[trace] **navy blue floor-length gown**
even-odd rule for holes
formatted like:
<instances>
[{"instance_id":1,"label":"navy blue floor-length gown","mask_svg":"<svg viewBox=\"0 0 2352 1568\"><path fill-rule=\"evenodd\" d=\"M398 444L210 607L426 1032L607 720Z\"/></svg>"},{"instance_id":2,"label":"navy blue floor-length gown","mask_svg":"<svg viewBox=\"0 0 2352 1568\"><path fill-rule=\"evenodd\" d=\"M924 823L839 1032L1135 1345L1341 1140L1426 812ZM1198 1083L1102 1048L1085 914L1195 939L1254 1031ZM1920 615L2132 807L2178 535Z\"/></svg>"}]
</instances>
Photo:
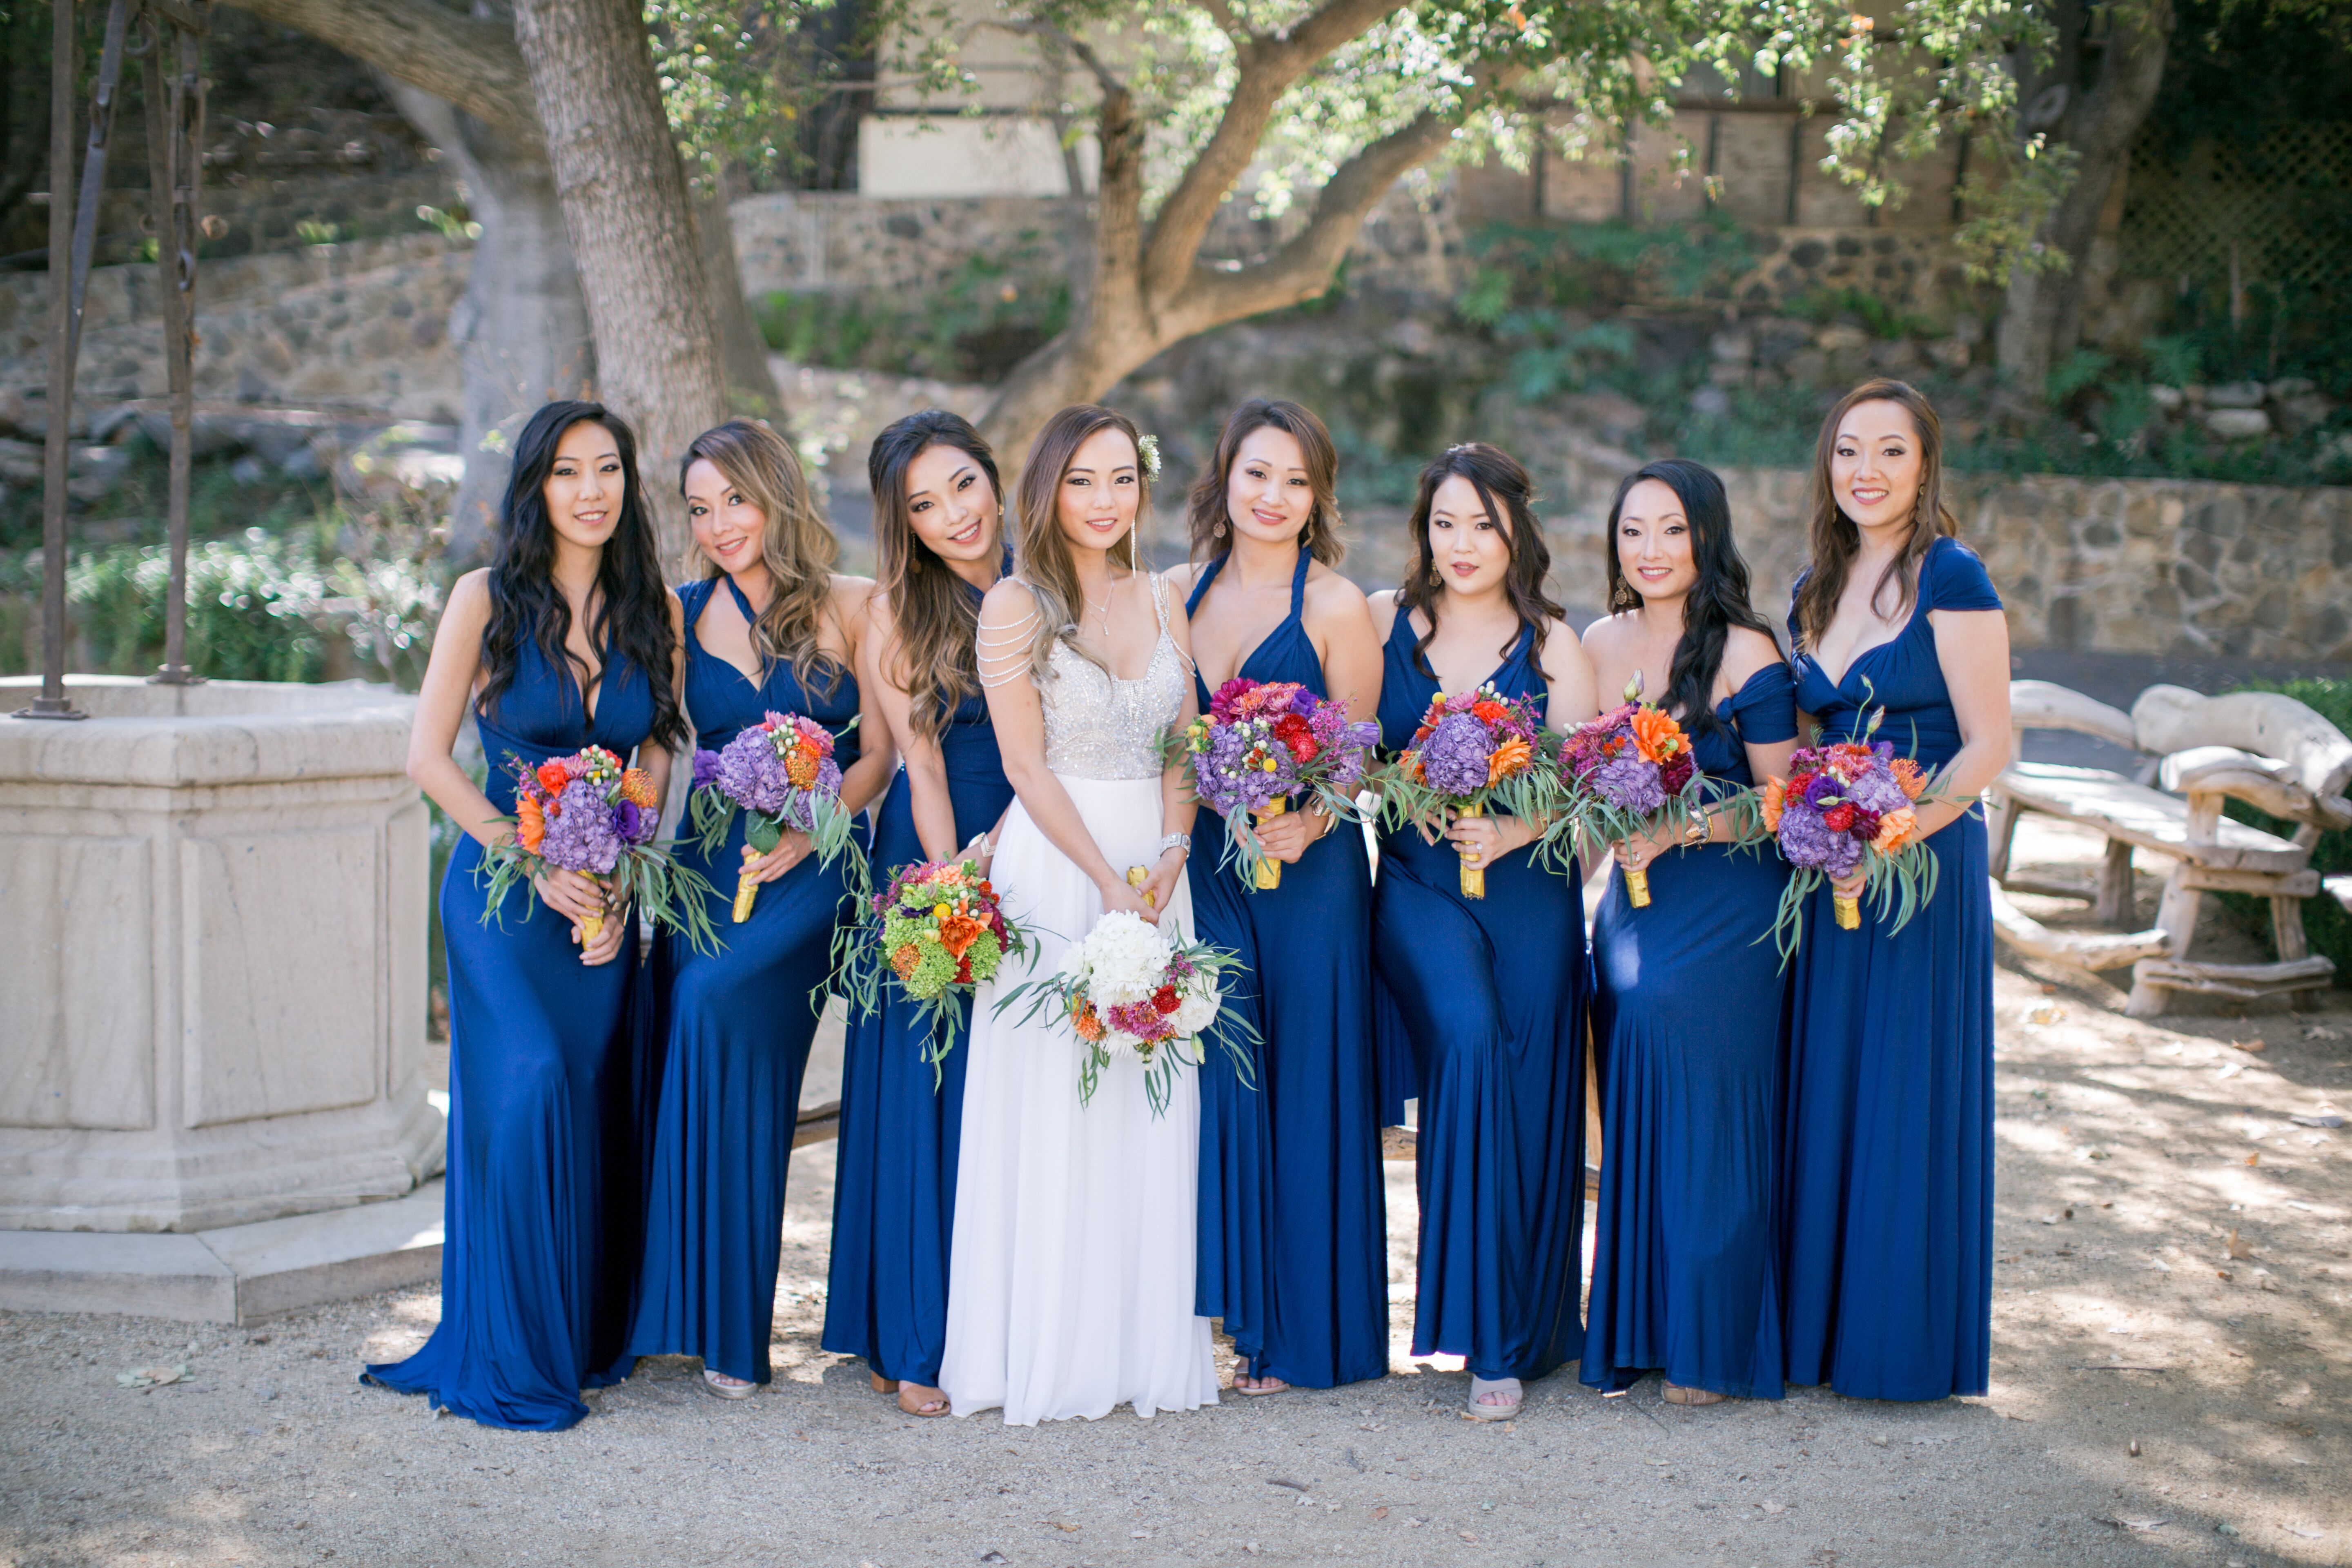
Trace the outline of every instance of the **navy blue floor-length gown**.
<instances>
[{"instance_id":1,"label":"navy blue floor-length gown","mask_svg":"<svg viewBox=\"0 0 2352 1568\"><path fill-rule=\"evenodd\" d=\"M526 889L510 893L493 922L486 925L481 845L460 835L438 893L447 963L451 1051L441 1319L425 1345L404 1363L370 1365L367 1377L487 1425L542 1431L568 1428L588 1413L578 1391L614 1383L627 1371L622 1350L640 1231L640 1151L633 1101L639 1065L632 1007L641 985L634 914L616 956L603 965L583 965L568 918L535 903ZM654 697L643 672L619 654L608 654L591 717L571 668L553 667L526 640L512 683L476 721L488 770L484 790L500 814L512 813L516 788L505 763L510 754L533 766L599 744L627 761L653 726Z\"/></svg>"},{"instance_id":2,"label":"navy blue floor-length gown","mask_svg":"<svg viewBox=\"0 0 2352 1568\"><path fill-rule=\"evenodd\" d=\"M1609 1392L1627 1388L1653 1369L1675 1384L1743 1397L1780 1398L1783 1392L1778 1208L1786 1019L1784 974L1769 933L1789 870L1774 850L1715 846L1668 851L1647 868L1652 902L1638 910L1627 901L1622 868L1613 872L1593 924L1593 1032L1602 1131L1601 1169L1581 1381ZM1694 733L1694 763L1727 792L1754 784L1744 745L1785 742L1797 733L1790 668L1777 661L1759 670L1716 710L1727 730Z\"/></svg>"},{"instance_id":3,"label":"navy blue floor-length gown","mask_svg":"<svg viewBox=\"0 0 2352 1568\"><path fill-rule=\"evenodd\" d=\"M828 1296L821 1344L828 1352L861 1356L880 1376L937 1387L944 1342L957 1164L968 1050L969 999L955 1001L954 1045L937 1072L926 1058L931 1026L884 980L876 1014L852 1019L845 1042ZM995 824L1013 798L982 696L961 700L939 737L960 847ZM896 868L926 858L914 819L908 774L898 773L880 807L875 837L874 876L878 889Z\"/></svg>"},{"instance_id":4,"label":"navy blue floor-length gown","mask_svg":"<svg viewBox=\"0 0 2352 1568\"><path fill-rule=\"evenodd\" d=\"M1370 864L1360 828L1344 821L1282 869L1276 889L1247 889L1223 857L1223 828L1204 817L1206 830L1189 876L1199 939L1239 953L1243 965L1233 1005L1260 1033L1255 1086L1244 1083L1230 1054L1212 1049L1202 1068L1196 1312L1221 1318L1253 1374L1323 1388L1384 1375L1388 1362L1384 1197L1373 1053ZM1322 665L1301 618L1311 555L1299 552L1287 616L1248 654L1237 675L1259 682L1295 682L1328 697ZM1202 572L1186 608L1193 611L1228 558L1220 556ZM1211 696L1195 673L1201 710L1208 712Z\"/></svg>"},{"instance_id":5,"label":"navy blue floor-length gown","mask_svg":"<svg viewBox=\"0 0 2352 1568\"><path fill-rule=\"evenodd\" d=\"M698 953L680 938L667 936L655 955L663 1047L652 1126L646 1243L627 1345L631 1355L699 1355L709 1372L761 1384L771 1380L769 1352L785 1194L801 1088L829 968L832 939L846 890L847 855L824 867L812 855L758 891L749 921L730 923L746 820L738 810L725 844L706 861L696 844L681 845L680 859L710 879L709 916L725 947L716 953ZM845 670L828 693L807 689L788 663L779 660L760 683L703 647L694 627L715 591L724 586L748 622L757 618L732 579L723 576L685 585L686 703L700 748L716 751L770 711L804 715L835 734L835 759L845 773L858 756L858 690Z\"/></svg>"},{"instance_id":6,"label":"navy blue floor-length gown","mask_svg":"<svg viewBox=\"0 0 2352 1568\"><path fill-rule=\"evenodd\" d=\"M1430 845L1409 825L1383 836L1373 920L1377 971L1415 1063L1419 1092L1417 1183L1421 1229L1413 1354L1464 1354L1474 1375L1489 1380L1540 1377L1577 1353L1583 1332L1579 1310L1583 1193L1583 1063L1585 939L1579 879L1538 868L1523 849L1486 868L1486 898L1466 900L1459 892L1459 857L1444 837ZM1407 747L1438 684L1415 665L1410 615L1400 607L1387 646L1380 717L1384 747ZM1544 700L1549 691L1528 626L1488 681L1506 697Z\"/></svg>"},{"instance_id":7,"label":"navy blue floor-length gown","mask_svg":"<svg viewBox=\"0 0 2352 1568\"><path fill-rule=\"evenodd\" d=\"M1915 1401L1986 1393L1989 1376L1992 1221L1992 942L1985 826L1976 809L1925 841L1940 864L1936 896L1895 934L1865 898L1861 930L1838 931L1826 882L1806 902L1802 945L1794 963L1786 1152L1786 1336L1789 1381L1861 1397ZM1998 610L2000 603L1977 555L1955 540L1937 539L1923 561L1914 613L1895 640L1862 652L1835 684L1808 654L1796 656L1797 705L1821 721L1823 742L1858 738L1872 709L1885 706L1877 736L1933 772L1957 754L1962 739L1937 658L1930 610Z\"/></svg>"}]
</instances>

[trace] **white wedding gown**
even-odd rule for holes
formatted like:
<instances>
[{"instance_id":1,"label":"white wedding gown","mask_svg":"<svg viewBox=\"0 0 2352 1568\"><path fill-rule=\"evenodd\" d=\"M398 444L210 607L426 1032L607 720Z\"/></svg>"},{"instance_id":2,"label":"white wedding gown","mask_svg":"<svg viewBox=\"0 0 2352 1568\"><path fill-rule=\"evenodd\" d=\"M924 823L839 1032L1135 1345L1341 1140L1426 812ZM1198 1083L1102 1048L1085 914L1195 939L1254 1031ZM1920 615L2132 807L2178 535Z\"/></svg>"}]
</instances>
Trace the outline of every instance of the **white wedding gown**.
<instances>
[{"instance_id":1,"label":"white wedding gown","mask_svg":"<svg viewBox=\"0 0 2352 1568\"><path fill-rule=\"evenodd\" d=\"M1000 1407L1008 1425L1106 1415L1123 1403L1143 1416L1218 1402L1209 1320L1194 1315L1199 1106L1197 1078L1181 1071L1164 1115L1152 1114L1139 1062L1123 1055L1104 1070L1090 1103L1079 1103L1081 1045L1066 1017L1050 1007L1024 1025L1025 996L1000 1016L994 1006L1013 984L1050 974L1102 913L1098 890L1014 803L991 869L1010 917L1026 928L1037 951L1033 969L1009 963L1001 980L978 987L969 1039L941 1386L958 1417ZM1152 583L1162 631L1144 676L1123 682L1061 644L1041 685L1048 763L1112 868L1152 865L1164 833L1158 733L1178 715L1188 675L1168 628L1164 585ZM1192 929L1189 889L1181 878L1162 919Z\"/></svg>"}]
</instances>

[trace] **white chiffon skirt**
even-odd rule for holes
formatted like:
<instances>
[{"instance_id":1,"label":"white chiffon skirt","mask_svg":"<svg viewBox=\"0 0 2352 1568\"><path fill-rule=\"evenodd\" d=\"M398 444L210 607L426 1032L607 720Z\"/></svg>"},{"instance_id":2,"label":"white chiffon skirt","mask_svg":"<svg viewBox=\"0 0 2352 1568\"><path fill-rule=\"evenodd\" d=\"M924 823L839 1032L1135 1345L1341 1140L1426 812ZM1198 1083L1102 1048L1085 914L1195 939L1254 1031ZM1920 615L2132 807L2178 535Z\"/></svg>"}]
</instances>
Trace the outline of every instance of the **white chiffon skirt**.
<instances>
[{"instance_id":1,"label":"white chiffon skirt","mask_svg":"<svg viewBox=\"0 0 2352 1568\"><path fill-rule=\"evenodd\" d=\"M947 1334L940 1383L958 1417L1000 1407L1008 1425L1103 1415L1129 1403L1141 1417L1218 1402L1209 1320L1194 1315L1199 1108L1197 1077L1182 1070L1164 1115L1151 1113L1139 1064L1122 1056L1103 1071L1090 1103L1079 1103L1080 1041L1057 1010L1022 1024L1026 996L999 1016L994 1005L1023 978L1049 975L1102 912L1097 889L1040 831L1016 801L991 870L1010 917L1027 927L1037 951L1034 969L1010 963L999 982L979 987L972 1012L953 1225ZM1113 868L1154 863L1163 832L1160 778L1127 781L1060 780ZM1164 919L1192 930L1189 889L1181 879Z\"/></svg>"}]
</instances>

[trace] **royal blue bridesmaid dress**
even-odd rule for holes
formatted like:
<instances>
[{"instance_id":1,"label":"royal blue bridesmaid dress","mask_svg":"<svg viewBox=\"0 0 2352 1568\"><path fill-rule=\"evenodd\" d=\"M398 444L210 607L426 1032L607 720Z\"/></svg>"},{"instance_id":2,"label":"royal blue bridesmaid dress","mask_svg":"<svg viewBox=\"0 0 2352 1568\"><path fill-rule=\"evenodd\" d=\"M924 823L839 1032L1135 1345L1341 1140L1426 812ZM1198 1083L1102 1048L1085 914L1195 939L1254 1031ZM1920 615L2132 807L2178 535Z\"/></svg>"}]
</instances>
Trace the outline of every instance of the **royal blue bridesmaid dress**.
<instances>
[{"instance_id":1,"label":"royal blue bridesmaid dress","mask_svg":"<svg viewBox=\"0 0 2352 1568\"><path fill-rule=\"evenodd\" d=\"M1921 1401L1988 1391L1992 1226L1992 938L1985 825L1976 809L1925 841L1940 866L1935 896L1896 933L1864 898L1861 930L1837 930L1826 881L1809 898L1793 975L1784 1202L1787 1379L1857 1397ZM1999 610L2000 603L1977 555L1954 540L1938 538L1923 560L1913 614L1895 640L1862 652L1835 683L1809 654L1796 655L1797 705L1819 721L1823 742L1858 738L1874 709L1886 709L1876 736L1933 772L1957 754L1962 739L1937 658L1930 610Z\"/></svg>"},{"instance_id":2,"label":"royal blue bridesmaid dress","mask_svg":"<svg viewBox=\"0 0 2352 1568\"><path fill-rule=\"evenodd\" d=\"M1593 1026L1602 1130L1601 1169L1581 1381L1610 1393L1628 1388L1652 1369L1673 1384L1741 1397L1780 1398L1783 1392L1778 1206L1786 1019L1784 974L1769 934L1789 871L1775 851L1717 845L1668 851L1648 868L1651 903L1637 910L1627 900L1622 868L1613 871L1592 928ZM1722 728L1694 732L1694 763L1727 793L1754 784L1744 745L1784 742L1797 734L1790 670L1777 661L1759 670L1715 710Z\"/></svg>"},{"instance_id":3,"label":"royal blue bridesmaid dress","mask_svg":"<svg viewBox=\"0 0 2352 1568\"><path fill-rule=\"evenodd\" d=\"M706 859L694 843L681 845L679 858L711 881L709 915L724 948L699 953L675 934L665 938L655 955L662 1048L652 1124L646 1242L626 1348L631 1355L699 1355L707 1371L764 1384L771 1379L769 1351L786 1186L804 1068L819 1018L836 921L845 915L847 857L822 866L813 854L758 891L749 921L731 923L746 816L738 810L724 846ZM857 758L859 698L854 676L842 671L829 692L806 689L788 662L778 660L759 683L702 647L695 626L715 591L730 591L747 623L757 618L732 579L722 575L681 588L686 625L686 704L700 748L717 751L770 711L805 715L835 735L835 759L845 773Z\"/></svg>"},{"instance_id":4,"label":"royal blue bridesmaid dress","mask_svg":"<svg viewBox=\"0 0 2352 1568\"><path fill-rule=\"evenodd\" d=\"M1199 939L1241 955L1234 1007L1259 1031L1254 1085L1244 1081L1229 1052L1211 1049L1202 1068L1196 1312L1220 1318L1254 1375L1318 1388L1384 1376L1388 1363L1384 1194L1375 1079L1370 942L1371 875L1360 828L1344 821L1282 869L1276 889L1246 889L1224 856L1223 826L1205 816L1189 874ZM1294 574L1288 615L1240 665L1239 677L1260 682L1295 682L1328 697L1324 670L1301 617L1311 556L1302 550ZM1227 561L1221 555L1202 573L1186 608L1192 613ZM1195 672L1201 710L1208 711L1211 695Z\"/></svg>"},{"instance_id":5,"label":"royal blue bridesmaid dress","mask_svg":"<svg viewBox=\"0 0 2352 1568\"><path fill-rule=\"evenodd\" d=\"M616 1382L628 1369L622 1347L639 1240L641 1152L634 1103L639 1063L634 1005L641 984L634 913L614 960L583 966L567 918L536 903L528 889L514 890L488 925L480 843L461 834L438 893L447 963L451 1057L440 1322L425 1346L403 1363L369 1365L365 1377L489 1426L538 1430L567 1429L588 1413L578 1392ZM526 640L510 686L474 718L488 769L484 792L501 815L515 807L509 753L533 766L596 744L627 760L651 731L656 705L644 671L609 650L591 715L570 667L554 667Z\"/></svg>"},{"instance_id":6,"label":"royal blue bridesmaid dress","mask_svg":"<svg viewBox=\"0 0 2352 1568\"><path fill-rule=\"evenodd\" d=\"M970 999L955 999L953 1046L937 1073L928 1060L931 1025L884 981L876 1014L852 1018L845 1041L828 1295L821 1347L829 1352L862 1357L880 1376L937 1388L945 1338L950 1258L966 1065ZM974 694L959 703L939 738L960 847L994 826L1013 798L983 697ZM878 889L896 868L926 858L914 819L909 779L903 768L895 777L880 807L874 842L874 880Z\"/></svg>"},{"instance_id":7,"label":"royal blue bridesmaid dress","mask_svg":"<svg viewBox=\"0 0 2352 1568\"><path fill-rule=\"evenodd\" d=\"M1486 898L1469 900L1459 892L1460 858L1445 837L1429 845L1410 824L1382 836L1373 916L1375 965L1415 1065L1419 1091L1417 1186L1421 1214L1413 1355L1465 1354L1472 1373L1486 1380L1539 1378L1577 1353L1583 1333L1579 1310L1583 1200L1585 936L1579 879L1539 868L1522 849L1486 868ZM1380 717L1383 745L1393 752L1409 745L1438 683L1416 665L1411 616L1400 607L1387 646ZM1547 699L1530 626L1487 681L1507 698Z\"/></svg>"}]
</instances>

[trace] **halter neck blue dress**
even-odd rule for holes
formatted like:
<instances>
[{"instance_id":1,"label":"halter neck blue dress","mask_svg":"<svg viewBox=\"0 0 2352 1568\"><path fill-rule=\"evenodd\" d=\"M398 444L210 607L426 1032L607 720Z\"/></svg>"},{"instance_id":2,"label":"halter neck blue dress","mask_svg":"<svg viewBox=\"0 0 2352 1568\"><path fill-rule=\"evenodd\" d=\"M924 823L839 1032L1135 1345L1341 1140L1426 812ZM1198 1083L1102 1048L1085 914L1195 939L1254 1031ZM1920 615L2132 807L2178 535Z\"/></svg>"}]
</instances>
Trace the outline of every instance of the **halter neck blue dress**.
<instances>
[{"instance_id":1,"label":"halter neck blue dress","mask_svg":"<svg viewBox=\"0 0 2352 1568\"><path fill-rule=\"evenodd\" d=\"M969 1000L958 1000L954 1044L937 1075L926 1059L930 1026L885 983L876 1014L852 1017L845 1041L828 1293L821 1345L826 1352L860 1356L881 1376L936 1388L944 1346L954 1200L968 1051ZM939 736L959 847L994 825L1013 799L983 697L976 693L961 700ZM926 858L914 819L909 776L900 769L880 805L874 840L874 880L878 890L897 868Z\"/></svg>"},{"instance_id":2,"label":"halter neck blue dress","mask_svg":"<svg viewBox=\"0 0 2352 1568\"><path fill-rule=\"evenodd\" d=\"M438 895L447 962L451 1051L441 1319L426 1344L404 1362L368 1366L365 1377L489 1426L537 1430L567 1429L588 1413L578 1394L626 1375L623 1340L639 1238L641 1154L634 1107L639 1062L634 1002L641 986L634 912L616 957L603 965L583 965L567 918L537 905L526 889L509 895L495 921L486 925L481 845L469 834L459 836ZM624 656L608 649L592 718L571 668L552 666L533 643L524 643L512 683L474 719L488 768L484 790L499 813L512 814L516 790L504 763L510 753L532 766L597 744L627 760L651 731L656 707L646 675Z\"/></svg>"},{"instance_id":3,"label":"halter neck blue dress","mask_svg":"<svg viewBox=\"0 0 2352 1568\"><path fill-rule=\"evenodd\" d=\"M1204 816L1188 874L1200 940L1239 953L1244 977L1232 1004L1261 1034L1255 1086L1243 1083L1228 1052L1211 1050L1202 1069L1197 1313L1220 1317L1254 1375L1318 1388L1383 1376L1388 1363L1384 1193L1373 1061L1370 865L1360 829L1343 821L1282 870L1278 888L1249 890L1225 864L1223 826ZM1258 682L1296 682L1328 697L1324 669L1301 618L1311 554L1299 552L1287 616L1246 656L1237 675ZM1190 615L1229 559L1221 555L1203 569L1186 605ZM1207 713L1212 696L1195 671L1199 708Z\"/></svg>"},{"instance_id":4,"label":"halter neck blue dress","mask_svg":"<svg viewBox=\"0 0 2352 1568\"><path fill-rule=\"evenodd\" d=\"M1614 1393L1657 1368L1672 1384L1741 1397L1780 1398L1783 1392L1777 1203L1781 1131L1786 990L1778 952L1769 937L1789 870L1775 851L1711 846L1667 852L1648 868L1652 902L1639 910L1627 902L1622 869L1613 872L1593 924L1593 1030L1602 1126L1602 1154L1587 1330L1579 1373L1583 1383ZM1754 785L1744 745L1786 742L1797 734L1791 674L1780 661L1760 668L1715 710L1723 729L1694 733L1694 763L1727 795Z\"/></svg>"},{"instance_id":5,"label":"halter neck blue dress","mask_svg":"<svg viewBox=\"0 0 2352 1568\"><path fill-rule=\"evenodd\" d=\"M1394 1026L1410 1045L1419 1086L1417 1185L1421 1219L1413 1354L1464 1353L1475 1376L1538 1378L1578 1353L1583 1198L1585 936L1579 879L1538 868L1522 850L1486 867L1486 898L1468 900L1459 894L1459 857L1444 837L1430 845L1410 825L1382 836L1373 919L1375 963ZM1384 748L1408 747L1438 683L1417 665L1409 613L1400 606L1387 644L1380 718ZM1487 682L1507 698L1549 696L1528 626Z\"/></svg>"},{"instance_id":6,"label":"halter neck blue dress","mask_svg":"<svg viewBox=\"0 0 2352 1568\"><path fill-rule=\"evenodd\" d=\"M627 1347L630 1353L701 1356L707 1371L763 1384L771 1380L769 1351L785 1194L803 1073L824 996L834 931L847 892L845 857L823 867L813 855L759 889L749 921L730 923L746 820L739 810L725 844L707 861L694 844L681 845L678 858L711 881L709 913L724 948L700 954L674 934L658 944L654 967L664 1042L653 1121L646 1243ZM856 681L845 670L828 694L806 689L788 662L777 661L759 683L704 648L695 626L722 583L748 622L757 618L731 577L720 576L681 587L686 628L686 704L700 749L718 750L770 710L806 715L835 734L835 760L845 772L858 755Z\"/></svg>"},{"instance_id":7,"label":"halter neck blue dress","mask_svg":"<svg viewBox=\"0 0 2352 1568\"><path fill-rule=\"evenodd\" d=\"M1985 824L1976 808L1925 841L1940 864L1936 896L1895 934L1865 898L1860 931L1836 930L1826 881L1809 899L1792 981L1785 1203L1788 1380L1857 1397L1915 1401L1986 1393L1989 1376L1992 1224L1992 945ZM1874 707L1887 710L1875 736L1933 772L1958 752L1962 739L1937 657L1930 611L1998 610L2001 605L1978 556L1956 540L1938 538L1923 559L1912 616L1895 640L1863 651L1835 683L1809 653L1796 654L1797 705L1818 720L1823 742L1858 738Z\"/></svg>"}]
</instances>

